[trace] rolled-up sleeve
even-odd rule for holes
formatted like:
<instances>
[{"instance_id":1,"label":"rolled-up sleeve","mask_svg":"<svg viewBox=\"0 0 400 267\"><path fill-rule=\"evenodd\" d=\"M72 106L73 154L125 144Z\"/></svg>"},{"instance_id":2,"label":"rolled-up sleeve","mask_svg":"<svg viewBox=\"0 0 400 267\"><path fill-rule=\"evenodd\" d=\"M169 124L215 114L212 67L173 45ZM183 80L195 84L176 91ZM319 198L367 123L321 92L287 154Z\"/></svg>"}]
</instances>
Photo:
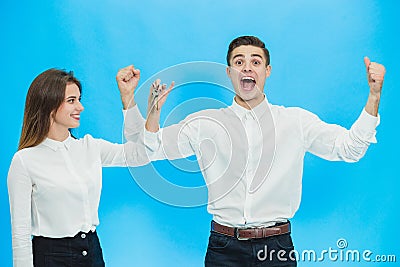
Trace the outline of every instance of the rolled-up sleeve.
<instances>
[{"instance_id":1,"label":"rolled-up sleeve","mask_svg":"<svg viewBox=\"0 0 400 267\"><path fill-rule=\"evenodd\" d=\"M145 121L139 110L137 105L135 105L135 106L129 109L125 110L123 110L124 120L124 137L129 141L136 142L140 141L143 130L144 129Z\"/></svg>"},{"instance_id":2,"label":"rolled-up sleeve","mask_svg":"<svg viewBox=\"0 0 400 267\"><path fill-rule=\"evenodd\" d=\"M191 120L187 118L186 119L177 124L172 125L161 129L158 132L154 133L144 130L144 141L147 151L149 157L152 161L156 160L167 159L173 160L174 159L184 158L195 154L195 148L199 138L199 120Z\"/></svg>"},{"instance_id":3,"label":"rolled-up sleeve","mask_svg":"<svg viewBox=\"0 0 400 267\"><path fill-rule=\"evenodd\" d=\"M376 137L376 128L379 124L380 118L372 116L363 110L358 118L349 130L339 125L326 123L321 120L315 115L307 111L303 110L300 116L300 120L304 143L306 150L320 157L328 160L337 161L342 160L348 162L357 162L364 156L370 144L377 142Z\"/></svg>"}]
</instances>

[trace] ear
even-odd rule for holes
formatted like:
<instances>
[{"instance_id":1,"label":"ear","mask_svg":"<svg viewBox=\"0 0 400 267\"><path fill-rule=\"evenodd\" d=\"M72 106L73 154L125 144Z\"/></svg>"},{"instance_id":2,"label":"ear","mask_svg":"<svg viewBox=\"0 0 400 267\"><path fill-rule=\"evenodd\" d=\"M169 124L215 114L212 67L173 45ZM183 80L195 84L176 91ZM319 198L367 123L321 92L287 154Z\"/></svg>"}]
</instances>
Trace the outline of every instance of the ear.
<instances>
[{"instance_id":1,"label":"ear","mask_svg":"<svg viewBox=\"0 0 400 267\"><path fill-rule=\"evenodd\" d=\"M52 110L49 117L50 119L50 123L52 123L53 122L55 118L56 112L54 109L53 112Z\"/></svg>"},{"instance_id":2,"label":"ear","mask_svg":"<svg viewBox=\"0 0 400 267\"><path fill-rule=\"evenodd\" d=\"M231 72L229 65L226 69L226 73L229 78L231 78L230 74Z\"/></svg>"},{"instance_id":3,"label":"ear","mask_svg":"<svg viewBox=\"0 0 400 267\"><path fill-rule=\"evenodd\" d=\"M272 66L270 65L269 64L266 68L266 77L269 77L271 73L272 69Z\"/></svg>"}]
</instances>

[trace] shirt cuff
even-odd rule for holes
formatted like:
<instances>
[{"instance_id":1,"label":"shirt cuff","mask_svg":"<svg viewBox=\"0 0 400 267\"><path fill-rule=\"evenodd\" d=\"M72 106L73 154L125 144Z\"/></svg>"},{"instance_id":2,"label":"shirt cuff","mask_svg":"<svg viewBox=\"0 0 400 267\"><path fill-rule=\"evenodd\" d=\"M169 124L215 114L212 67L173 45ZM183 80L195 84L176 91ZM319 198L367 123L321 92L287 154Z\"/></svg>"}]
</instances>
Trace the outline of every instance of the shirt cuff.
<instances>
[{"instance_id":1,"label":"shirt cuff","mask_svg":"<svg viewBox=\"0 0 400 267\"><path fill-rule=\"evenodd\" d=\"M366 128L365 129L375 130L376 128L380 123L380 117L379 113L377 116L370 115L364 108L362 111L358 120L360 121L362 126Z\"/></svg>"},{"instance_id":2,"label":"shirt cuff","mask_svg":"<svg viewBox=\"0 0 400 267\"><path fill-rule=\"evenodd\" d=\"M161 142L160 141L161 128L158 132L151 132L145 129L144 130L144 141L145 145L150 151L154 151L157 150Z\"/></svg>"},{"instance_id":3,"label":"shirt cuff","mask_svg":"<svg viewBox=\"0 0 400 267\"><path fill-rule=\"evenodd\" d=\"M138 104L133 107L122 111L124 116L124 132L125 136L129 136L130 134L140 132L140 131L144 125L145 120L142 116L138 107Z\"/></svg>"},{"instance_id":4,"label":"shirt cuff","mask_svg":"<svg viewBox=\"0 0 400 267\"><path fill-rule=\"evenodd\" d=\"M134 116L142 118L142 117L139 110L137 103L136 105L132 107L125 110L124 108L122 111L124 116L130 115L128 116Z\"/></svg>"},{"instance_id":5,"label":"shirt cuff","mask_svg":"<svg viewBox=\"0 0 400 267\"><path fill-rule=\"evenodd\" d=\"M371 143L377 143L376 136L376 128L379 124L380 122L380 118L379 113L377 117L371 115L363 109L359 117L355 123L352 128L355 132L355 134L361 138L363 140L367 141Z\"/></svg>"}]
</instances>

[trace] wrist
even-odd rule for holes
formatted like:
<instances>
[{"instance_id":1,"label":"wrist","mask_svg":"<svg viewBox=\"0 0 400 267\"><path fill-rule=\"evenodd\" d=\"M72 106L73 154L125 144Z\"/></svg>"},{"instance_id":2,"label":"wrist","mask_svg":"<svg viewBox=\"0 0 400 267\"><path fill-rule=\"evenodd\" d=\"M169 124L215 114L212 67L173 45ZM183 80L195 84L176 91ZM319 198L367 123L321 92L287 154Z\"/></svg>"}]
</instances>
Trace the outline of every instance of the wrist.
<instances>
[{"instance_id":1,"label":"wrist","mask_svg":"<svg viewBox=\"0 0 400 267\"><path fill-rule=\"evenodd\" d=\"M154 132L152 133L158 132L159 128L159 125L158 120L154 120L150 118L149 117L146 121L145 125L145 129L150 132Z\"/></svg>"},{"instance_id":2,"label":"wrist","mask_svg":"<svg viewBox=\"0 0 400 267\"><path fill-rule=\"evenodd\" d=\"M121 96L121 99L124 111L125 110L133 107L137 104L136 103L134 99L134 97L133 95L131 96Z\"/></svg>"},{"instance_id":3,"label":"wrist","mask_svg":"<svg viewBox=\"0 0 400 267\"><path fill-rule=\"evenodd\" d=\"M378 112L379 105L380 101L380 93L372 92L371 91L368 97L367 103L365 107L366 112L373 116L377 116Z\"/></svg>"},{"instance_id":4,"label":"wrist","mask_svg":"<svg viewBox=\"0 0 400 267\"><path fill-rule=\"evenodd\" d=\"M369 96L370 99L371 97L371 100L378 100L378 101L380 100L381 92L375 92L371 90Z\"/></svg>"},{"instance_id":5,"label":"wrist","mask_svg":"<svg viewBox=\"0 0 400 267\"><path fill-rule=\"evenodd\" d=\"M149 111L148 109L147 116L148 117L157 118L159 119L161 114L161 110L157 110L156 107L152 107Z\"/></svg>"}]
</instances>

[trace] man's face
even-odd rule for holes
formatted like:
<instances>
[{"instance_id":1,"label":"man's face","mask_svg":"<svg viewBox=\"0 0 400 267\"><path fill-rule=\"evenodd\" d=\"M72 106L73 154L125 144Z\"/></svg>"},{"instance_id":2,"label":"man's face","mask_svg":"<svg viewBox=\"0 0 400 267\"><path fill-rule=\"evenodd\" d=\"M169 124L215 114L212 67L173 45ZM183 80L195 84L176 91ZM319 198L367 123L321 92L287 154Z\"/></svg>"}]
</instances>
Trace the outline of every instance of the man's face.
<instances>
[{"instance_id":1,"label":"man's face","mask_svg":"<svg viewBox=\"0 0 400 267\"><path fill-rule=\"evenodd\" d=\"M232 51L230 61L230 67L227 67L227 73L230 78L237 96L248 103L249 105L261 103L264 98L263 91L266 78L270 75L271 70L271 66L266 66L266 59L262 48L249 45L244 45L236 48Z\"/></svg>"}]
</instances>

